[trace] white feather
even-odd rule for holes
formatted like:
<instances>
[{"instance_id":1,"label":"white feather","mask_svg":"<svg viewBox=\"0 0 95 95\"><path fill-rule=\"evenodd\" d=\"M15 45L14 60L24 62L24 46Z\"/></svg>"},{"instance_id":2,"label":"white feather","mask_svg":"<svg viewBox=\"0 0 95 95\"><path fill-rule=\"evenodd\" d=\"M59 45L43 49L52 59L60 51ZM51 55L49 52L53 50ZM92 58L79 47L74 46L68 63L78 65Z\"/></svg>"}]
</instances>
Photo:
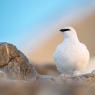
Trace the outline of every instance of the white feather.
<instances>
[{"instance_id":1,"label":"white feather","mask_svg":"<svg viewBox=\"0 0 95 95\"><path fill-rule=\"evenodd\" d=\"M66 27L66 29L71 29L68 31L63 32L64 36L64 41L60 44L58 45L55 51L54 56L54 60L55 58L57 68L60 73L67 74L75 74L79 73L77 74L81 73L79 74L85 73L87 68L88 68L89 58L89 52L87 48L84 44L79 41L75 30L74 29L70 27Z\"/></svg>"}]
</instances>

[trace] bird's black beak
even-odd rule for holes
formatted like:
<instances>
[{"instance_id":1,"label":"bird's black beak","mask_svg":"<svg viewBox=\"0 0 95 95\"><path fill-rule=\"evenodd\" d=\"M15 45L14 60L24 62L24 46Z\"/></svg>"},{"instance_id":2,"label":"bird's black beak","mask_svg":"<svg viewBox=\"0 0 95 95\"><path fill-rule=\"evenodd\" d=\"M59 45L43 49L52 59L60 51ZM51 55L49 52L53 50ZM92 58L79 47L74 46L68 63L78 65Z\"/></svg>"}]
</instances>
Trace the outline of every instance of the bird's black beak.
<instances>
[{"instance_id":1,"label":"bird's black beak","mask_svg":"<svg viewBox=\"0 0 95 95\"><path fill-rule=\"evenodd\" d=\"M63 32L70 31L70 29L60 29L59 31Z\"/></svg>"}]
</instances>

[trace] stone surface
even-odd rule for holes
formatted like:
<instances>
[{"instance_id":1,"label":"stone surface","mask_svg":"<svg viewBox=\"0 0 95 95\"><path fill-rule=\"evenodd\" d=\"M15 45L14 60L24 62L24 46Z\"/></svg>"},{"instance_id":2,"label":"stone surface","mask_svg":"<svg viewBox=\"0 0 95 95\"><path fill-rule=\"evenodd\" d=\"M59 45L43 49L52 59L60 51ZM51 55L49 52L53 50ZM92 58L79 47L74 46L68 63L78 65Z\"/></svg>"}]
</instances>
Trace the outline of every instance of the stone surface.
<instances>
[{"instance_id":1,"label":"stone surface","mask_svg":"<svg viewBox=\"0 0 95 95\"><path fill-rule=\"evenodd\" d=\"M57 76L59 75L59 72L58 72L55 64L51 63L44 63L40 64L34 64L35 67L38 73L42 75L46 75Z\"/></svg>"},{"instance_id":2,"label":"stone surface","mask_svg":"<svg viewBox=\"0 0 95 95\"><path fill-rule=\"evenodd\" d=\"M8 77L12 79L16 79L25 80L32 79L32 77L36 76L36 71L34 67L33 68L32 64L30 64L28 60L24 54L20 51L13 45L8 43L0 43L0 70L4 71L6 73Z\"/></svg>"},{"instance_id":3,"label":"stone surface","mask_svg":"<svg viewBox=\"0 0 95 95\"><path fill-rule=\"evenodd\" d=\"M95 75L91 73L89 74L88 74L77 76L60 76L60 75L57 77L44 76L41 76L41 75L35 80L28 81L18 80L0 79L0 95L27 95L95 95ZM1 93L5 93L3 94Z\"/></svg>"},{"instance_id":4,"label":"stone surface","mask_svg":"<svg viewBox=\"0 0 95 95\"><path fill-rule=\"evenodd\" d=\"M7 77L6 73L5 73L2 71L0 71L0 79L6 79Z\"/></svg>"}]
</instances>

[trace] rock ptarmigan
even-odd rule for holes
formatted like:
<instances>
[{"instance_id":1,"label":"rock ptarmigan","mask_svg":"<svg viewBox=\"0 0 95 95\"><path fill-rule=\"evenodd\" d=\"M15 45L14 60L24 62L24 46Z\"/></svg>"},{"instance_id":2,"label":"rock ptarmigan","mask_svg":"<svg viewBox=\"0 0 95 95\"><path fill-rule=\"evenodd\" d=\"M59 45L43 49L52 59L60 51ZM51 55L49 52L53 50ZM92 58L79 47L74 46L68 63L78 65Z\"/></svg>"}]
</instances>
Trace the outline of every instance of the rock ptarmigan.
<instances>
[{"instance_id":1,"label":"rock ptarmigan","mask_svg":"<svg viewBox=\"0 0 95 95\"><path fill-rule=\"evenodd\" d=\"M64 34L64 41L60 44L58 45L56 49L54 54L54 58L56 62L56 64L58 71L62 74L72 75L72 74L76 75L74 74L84 74L86 70L89 63L89 61L90 55L88 50L86 46L87 45L85 45L78 40L80 39L78 39L76 31L71 27L66 27L60 30L62 33L63 36Z\"/></svg>"}]
</instances>

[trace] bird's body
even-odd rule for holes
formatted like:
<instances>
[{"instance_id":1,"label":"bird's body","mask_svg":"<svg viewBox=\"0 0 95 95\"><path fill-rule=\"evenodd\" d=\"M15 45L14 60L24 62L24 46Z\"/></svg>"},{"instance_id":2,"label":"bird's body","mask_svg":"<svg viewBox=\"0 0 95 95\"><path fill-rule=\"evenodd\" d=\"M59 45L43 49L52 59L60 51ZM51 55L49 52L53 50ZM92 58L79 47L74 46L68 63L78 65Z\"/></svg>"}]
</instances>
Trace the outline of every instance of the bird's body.
<instances>
[{"instance_id":1,"label":"bird's body","mask_svg":"<svg viewBox=\"0 0 95 95\"><path fill-rule=\"evenodd\" d=\"M89 52L85 45L78 40L76 32L72 29L73 30L65 31L64 34L64 41L60 44L58 45L54 54L54 60L55 58L57 68L60 73L64 74L68 74L72 75L70 74L81 73L85 73L85 71L88 65L89 61Z\"/></svg>"}]
</instances>

